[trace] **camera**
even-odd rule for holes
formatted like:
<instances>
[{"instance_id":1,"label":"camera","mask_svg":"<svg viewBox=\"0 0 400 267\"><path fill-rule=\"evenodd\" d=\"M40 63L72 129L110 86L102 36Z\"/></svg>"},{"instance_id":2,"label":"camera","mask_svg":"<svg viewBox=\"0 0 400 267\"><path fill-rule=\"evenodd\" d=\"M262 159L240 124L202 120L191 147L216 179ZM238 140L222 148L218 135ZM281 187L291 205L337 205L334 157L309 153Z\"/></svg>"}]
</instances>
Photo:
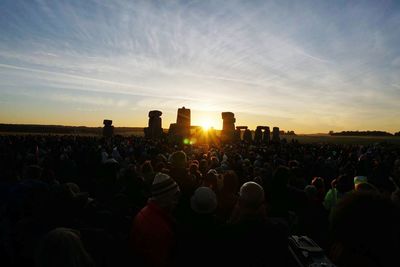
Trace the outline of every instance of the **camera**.
<instances>
[{"instance_id":1,"label":"camera","mask_svg":"<svg viewBox=\"0 0 400 267\"><path fill-rule=\"evenodd\" d=\"M293 261L293 266L306 267L317 267L321 266L328 267L334 267L335 265L329 260L325 254L324 250L320 247L310 238L306 236L298 236L294 235L289 238L289 251Z\"/></svg>"}]
</instances>

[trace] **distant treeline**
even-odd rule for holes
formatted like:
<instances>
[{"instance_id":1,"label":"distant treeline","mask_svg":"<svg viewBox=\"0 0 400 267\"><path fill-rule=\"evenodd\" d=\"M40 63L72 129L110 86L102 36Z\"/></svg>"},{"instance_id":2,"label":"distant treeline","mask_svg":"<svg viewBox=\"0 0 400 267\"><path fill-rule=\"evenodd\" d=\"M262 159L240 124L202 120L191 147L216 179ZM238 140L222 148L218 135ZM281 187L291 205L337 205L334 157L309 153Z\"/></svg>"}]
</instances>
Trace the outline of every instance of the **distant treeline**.
<instances>
[{"instance_id":1,"label":"distant treeline","mask_svg":"<svg viewBox=\"0 0 400 267\"><path fill-rule=\"evenodd\" d=\"M400 132L395 133L394 135L390 133L383 131L350 131L334 132L332 131L328 133L332 136L400 136Z\"/></svg>"},{"instance_id":2,"label":"distant treeline","mask_svg":"<svg viewBox=\"0 0 400 267\"><path fill-rule=\"evenodd\" d=\"M102 127L97 127L75 126L50 125L45 125L11 124L0 124L0 132L23 133L41 133L46 134L44 133L59 134L83 134L98 135L102 135ZM143 128L137 127L114 127L114 134L124 134L134 132L143 132Z\"/></svg>"},{"instance_id":3,"label":"distant treeline","mask_svg":"<svg viewBox=\"0 0 400 267\"><path fill-rule=\"evenodd\" d=\"M282 130L281 132L280 130L280 135L291 135L296 136L295 132L293 131L288 131L286 132Z\"/></svg>"}]
</instances>

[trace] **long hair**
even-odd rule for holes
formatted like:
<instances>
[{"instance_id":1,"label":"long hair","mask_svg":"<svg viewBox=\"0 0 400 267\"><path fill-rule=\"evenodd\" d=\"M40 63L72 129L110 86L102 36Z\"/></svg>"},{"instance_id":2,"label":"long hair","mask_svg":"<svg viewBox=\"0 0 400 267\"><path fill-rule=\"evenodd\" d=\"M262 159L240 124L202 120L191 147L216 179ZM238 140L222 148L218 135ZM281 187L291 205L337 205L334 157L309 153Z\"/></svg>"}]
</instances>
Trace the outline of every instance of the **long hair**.
<instances>
[{"instance_id":1,"label":"long hair","mask_svg":"<svg viewBox=\"0 0 400 267\"><path fill-rule=\"evenodd\" d=\"M78 232L72 229L64 228L57 228L46 234L43 239L36 252L35 262L37 267L92 267L94 264L91 258L84 248Z\"/></svg>"}]
</instances>

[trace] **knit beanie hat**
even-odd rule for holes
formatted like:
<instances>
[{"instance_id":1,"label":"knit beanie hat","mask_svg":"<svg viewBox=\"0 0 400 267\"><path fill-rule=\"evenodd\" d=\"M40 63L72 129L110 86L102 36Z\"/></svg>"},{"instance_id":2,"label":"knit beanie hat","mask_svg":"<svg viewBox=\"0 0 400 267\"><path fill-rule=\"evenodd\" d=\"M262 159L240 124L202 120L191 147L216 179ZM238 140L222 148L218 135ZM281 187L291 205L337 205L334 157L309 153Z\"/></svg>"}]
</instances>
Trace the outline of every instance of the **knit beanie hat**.
<instances>
[{"instance_id":1,"label":"knit beanie hat","mask_svg":"<svg viewBox=\"0 0 400 267\"><path fill-rule=\"evenodd\" d=\"M173 201L176 197L177 192L180 192L179 187L177 184L169 175L162 173L158 172L155 176L151 189L151 199L153 200L160 201L164 202Z\"/></svg>"},{"instance_id":2,"label":"knit beanie hat","mask_svg":"<svg viewBox=\"0 0 400 267\"><path fill-rule=\"evenodd\" d=\"M194 212L201 214L205 214L212 213L217 207L217 199L216 195L213 190L207 187L199 187L195 192L191 199L191 207Z\"/></svg>"}]
</instances>

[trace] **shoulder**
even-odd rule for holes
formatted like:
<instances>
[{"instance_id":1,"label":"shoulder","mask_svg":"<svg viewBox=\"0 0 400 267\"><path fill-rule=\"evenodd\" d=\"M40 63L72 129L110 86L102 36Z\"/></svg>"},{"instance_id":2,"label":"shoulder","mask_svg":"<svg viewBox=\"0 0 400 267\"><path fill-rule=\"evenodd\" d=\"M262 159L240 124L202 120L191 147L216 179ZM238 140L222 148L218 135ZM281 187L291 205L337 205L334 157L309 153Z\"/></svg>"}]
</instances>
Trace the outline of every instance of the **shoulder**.
<instances>
[{"instance_id":1,"label":"shoulder","mask_svg":"<svg viewBox=\"0 0 400 267\"><path fill-rule=\"evenodd\" d=\"M277 219L268 219L266 223L266 224L274 235L284 237L282 236L287 237L289 234L289 227L286 221Z\"/></svg>"}]
</instances>

